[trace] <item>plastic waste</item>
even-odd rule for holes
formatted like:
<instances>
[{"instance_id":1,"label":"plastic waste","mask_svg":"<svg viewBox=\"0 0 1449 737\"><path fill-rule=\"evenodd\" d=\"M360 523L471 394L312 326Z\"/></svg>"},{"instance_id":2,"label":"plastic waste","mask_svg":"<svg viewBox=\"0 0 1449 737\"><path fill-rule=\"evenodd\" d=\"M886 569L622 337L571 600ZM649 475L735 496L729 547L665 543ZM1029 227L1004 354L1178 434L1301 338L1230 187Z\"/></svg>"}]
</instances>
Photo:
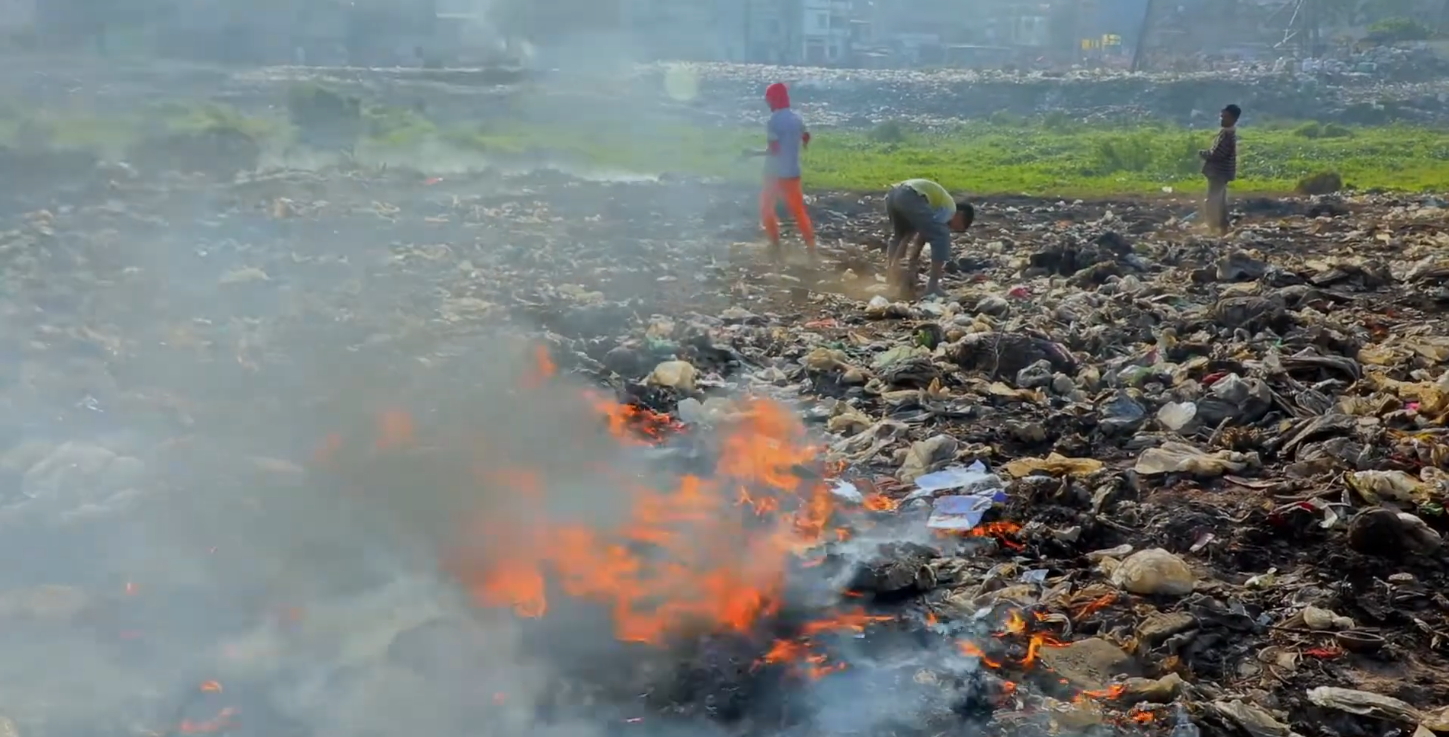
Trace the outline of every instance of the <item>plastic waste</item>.
<instances>
[{"instance_id":1,"label":"plastic waste","mask_svg":"<svg viewBox=\"0 0 1449 737\"><path fill-rule=\"evenodd\" d=\"M1256 466L1261 462L1256 453L1243 454L1225 450L1209 453L1187 444L1178 442L1168 442L1159 447L1147 450L1139 458L1134 467L1135 472L1144 475L1154 475L1174 473L1182 473L1202 477L1214 477L1229 473L1235 473L1251 466Z\"/></svg>"},{"instance_id":2,"label":"plastic waste","mask_svg":"<svg viewBox=\"0 0 1449 737\"><path fill-rule=\"evenodd\" d=\"M854 484L849 481L837 481L837 484L830 489L831 494L845 501L858 504L864 502L864 496Z\"/></svg>"},{"instance_id":3,"label":"plastic waste","mask_svg":"<svg viewBox=\"0 0 1449 737\"><path fill-rule=\"evenodd\" d=\"M1201 737L1201 733L1199 729L1192 721L1190 715L1183 704L1177 703L1174 711L1175 721L1173 729L1171 733L1171 737Z\"/></svg>"},{"instance_id":4,"label":"plastic waste","mask_svg":"<svg viewBox=\"0 0 1449 737\"><path fill-rule=\"evenodd\" d=\"M998 499L1004 500L1005 494L998 491L998 494L949 496L937 498L930 516L926 524L928 529L957 531L968 531L979 525L984 515Z\"/></svg>"},{"instance_id":5,"label":"plastic waste","mask_svg":"<svg viewBox=\"0 0 1449 737\"><path fill-rule=\"evenodd\" d=\"M1422 720L1423 714L1411 705L1399 699L1359 690L1336 687L1322 686L1308 690L1307 694L1308 700L1317 706L1358 715L1372 717L1406 723L1416 723Z\"/></svg>"},{"instance_id":6,"label":"plastic waste","mask_svg":"<svg viewBox=\"0 0 1449 737\"><path fill-rule=\"evenodd\" d=\"M703 404L698 400L691 397L681 400L676 407L676 417L682 422L688 424L698 424L703 422L707 417Z\"/></svg>"},{"instance_id":7,"label":"plastic waste","mask_svg":"<svg viewBox=\"0 0 1449 737\"><path fill-rule=\"evenodd\" d=\"M1138 428L1145 420L1146 411L1138 402L1125 392L1116 392L1111 398L1103 402L1098 408L1099 422L1103 429L1112 432L1129 432Z\"/></svg>"},{"instance_id":8,"label":"plastic waste","mask_svg":"<svg viewBox=\"0 0 1449 737\"><path fill-rule=\"evenodd\" d=\"M687 361L676 360L659 363L648 377L647 383L655 385L671 387L686 391L692 391L695 386L695 381L697 373L695 367Z\"/></svg>"},{"instance_id":9,"label":"plastic waste","mask_svg":"<svg viewBox=\"0 0 1449 737\"><path fill-rule=\"evenodd\" d=\"M1237 699L1216 701L1211 704L1212 709L1238 725L1245 733L1262 737L1289 737L1292 733L1289 726L1279 721L1268 712L1246 701Z\"/></svg>"},{"instance_id":10,"label":"plastic waste","mask_svg":"<svg viewBox=\"0 0 1449 737\"><path fill-rule=\"evenodd\" d=\"M807 354L803 361L806 367L811 371L823 372L849 366L849 356L842 351L819 347Z\"/></svg>"},{"instance_id":11,"label":"plastic waste","mask_svg":"<svg viewBox=\"0 0 1449 737\"><path fill-rule=\"evenodd\" d=\"M1360 494L1368 502L1376 504L1385 499L1395 501L1423 504L1430 501L1430 487L1418 478L1400 470L1368 470L1352 472L1346 475L1345 482L1352 489Z\"/></svg>"},{"instance_id":12,"label":"plastic waste","mask_svg":"<svg viewBox=\"0 0 1449 737\"><path fill-rule=\"evenodd\" d=\"M1198 407L1192 402L1183 402L1181 403L1167 403L1160 408L1156 416L1158 421L1166 428L1174 432L1180 431L1195 419Z\"/></svg>"},{"instance_id":13,"label":"plastic waste","mask_svg":"<svg viewBox=\"0 0 1449 737\"><path fill-rule=\"evenodd\" d=\"M1030 475L1039 474L1058 476L1065 475L1077 477L1086 477L1103 469L1105 464L1099 460L1087 458L1068 458L1052 452L1047 458L1023 458L1009 462L1005 467L1006 473L1015 478L1022 478Z\"/></svg>"},{"instance_id":14,"label":"plastic waste","mask_svg":"<svg viewBox=\"0 0 1449 737\"><path fill-rule=\"evenodd\" d=\"M1127 558L1113 571L1111 578L1113 583L1132 593L1144 595L1185 595L1192 592L1196 577L1186 562L1174 554L1159 548L1138 551Z\"/></svg>"},{"instance_id":15,"label":"plastic waste","mask_svg":"<svg viewBox=\"0 0 1449 737\"><path fill-rule=\"evenodd\" d=\"M873 319L880 319L892 317L904 317L909 315L909 308L901 303L894 303L880 295L876 295L868 302L864 311L866 317Z\"/></svg>"},{"instance_id":16,"label":"plastic waste","mask_svg":"<svg viewBox=\"0 0 1449 737\"><path fill-rule=\"evenodd\" d=\"M979 459L968 466L955 466L917 477L915 481L917 491L906 498L920 498L932 492L955 489L962 489L970 493L983 489L1000 489L1004 486L1002 478L989 472Z\"/></svg>"},{"instance_id":17,"label":"plastic waste","mask_svg":"<svg viewBox=\"0 0 1449 737\"><path fill-rule=\"evenodd\" d=\"M1026 583L1039 584L1043 584L1049 576L1049 571L1045 569L1026 570L1020 575L1019 580Z\"/></svg>"}]
</instances>

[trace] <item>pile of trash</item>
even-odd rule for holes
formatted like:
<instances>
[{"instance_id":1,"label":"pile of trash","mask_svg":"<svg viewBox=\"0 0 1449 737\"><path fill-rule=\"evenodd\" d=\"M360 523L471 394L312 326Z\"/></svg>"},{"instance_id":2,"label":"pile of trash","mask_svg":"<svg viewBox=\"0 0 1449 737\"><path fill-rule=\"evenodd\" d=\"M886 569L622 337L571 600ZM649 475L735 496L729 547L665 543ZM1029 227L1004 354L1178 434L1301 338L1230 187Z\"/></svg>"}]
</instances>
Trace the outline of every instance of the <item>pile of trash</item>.
<instances>
[{"instance_id":1,"label":"pile of trash","mask_svg":"<svg viewBox=\"0 0 1449 737\"><path fill-rule=\"evenodd\" d=\"M109 680L97 708L78 711L44 698L16 698L0 725L28 737L126 718L163 732L178 709L156 695L187 692L186 731L227 732L335 718L389 695L421 693L434 660L470 650L435 621L445 610L466 631L442 584L400 585L393 555L428 557L417 536L467 515L426 501L451 496L431 428L450 428L469 443L459 476L500 477L502 499L538 500L523 456L595 458L568 434L587 422L548 427L537 420L570 407L597 408L602 425L638 434L630 454L684 464L691 500L727 491L732 509L770 508L754 486L717 483L716 477L823 490L809 546L768 538L771 553L800 553L800 581L816 566L855 607L797 621L706 576L699 586L753 616L728 634L826 633L871 649L854 657L783 636L744 656L718 631L693 641L687 672L611 654L605 682L634 701L607 719L628 726L687 712L742 734L761 733L768 694L842 682L893 653L911 653L901 687L942 696L932 719L968 718L992 735L1098 728L1121 734L1377 735L1449 732L1445 554L1449 397L1445 202L1429 196L1245 201L1230 239L1202 237L1183 202L985 198L943 281L950 298L901 302L884 285L879 196L824 192L814 199L824 263L775 265L756 241L749 191L718 183L597 183L559 174L438 176L356 170L272 173L229 180L125 172L9 221L0 238L6 422L0 430L0 516L13 559L38 560L0 576L0 615L22 643L82 631L72 656ZM544 536L516 526L478 537L541 542L556 566L623 562L623 554L563 525ZM8 693L57 693L76 673L23 668L0 674ZM595 510L610 475L585 463L567 511ZM507 672L466 703L501 710L526 676ZM477 595L544 588L540 580L482 573ZM673 683L679 704L636 699L644 676ZM552 687L541 714L595 694ZM512 610L546 621L555 606L513 599ZM601 597L606 581L574 574L572 590ZM506 398L485 414L468 405L479 393ZM643 508L654 522L681 511L661 502ZM648 527L631 544L672 545ZM757 401L789 412L759 415Z\"/></svg>"},{"instance_id":2,"label":"pile of trash","mask_svg":"<svg viewBox=\"0 0 1449 737\"><path fill-rule=\"evenodd\" d=\"M1215 112L1230 101L1261 117L1357 125L1397 123L1436 124L1449 120L1449 88L1434 71L1442 64L1427 50L1383 47L1346 61L1284 58L1203 73L1132 73L1116 70L1078 70L1063 72L976 70L861 70L718 63L631 65L605 58L594 67L553 70L421 70L279 67L228 71L164 61L98 67L76 59L43 71L0 76L0 87L38 109L66 111L73 97L85 98L89 114L108 116L141 113L137 99L169 99L189 106L199 98L263 116L286 108L289 92L301 85L319 85L370 103L407 107L441 126L474 125L495 117L513 123L532 119L548 126L575 119L583 112L598 125L632 124L641 118L709 125L756 125L764 87L779 80L791 84L796 103L816 126L869 127L891 120L933 127L973 120L1034 118L1053 113L1084 121L1163 120L1183 124L1215 126Z\"/></svg>"},{"instance_id":3,"label":"pile of trash","mask_svg":"<svg viewBox=\"0 0 1449 737\"><path fill-rule=\"evenodd\" d=\"M1343 75L1363 75L1403 82L1428 82L1442 77L1449 69L1449 63L1431 49L1417 46L1377 45L1345 58L1305 59L1296 62L1296 71L1306 74ZM1273 69L1275 73L1295 70L1293 60L1282 59L1274 62Z\"/></svg>"},{"instance_id":4,"label":"pile of trash","mask_svg":"<svg viewBox=\"0 0 1449 737\"><path fill-rule=\"evenodd\" d=\"M1449 117L1449 90L1438 77L1393 77L1378 73L1380 63L1423 55L1390 50L1362 61L1373 66L1337 65L1315 60L1297 65L1286 59L1281 67L1266 65L1196 73L1132 73L1114 70L1081 70L1061 73L952 70L931 71L820 69L724 64L690 65L699 75L702 100L730 102L729 114L749 104L772 80L791 83L799 103L816 120L851 126L899 118L927 124L986 119L1003 114L1028 118L1058 111L1079 119L1154 119L1186 123L1203 122L1229 101L1267 117L1349 124L1380 124L1387 121L1434 122ZM668 73L667 65L652 72L653 78Z\"/></svg>"},{"instance_id":5,"label":"pile of trash","mask_svg":"<svg viewBox=\"0 0 1449 737\"><path fill-rule=\"evenodd\" d=\"M1434 198L1251 202L1235 236L1226 242L1202 238L1170 205L1006 200L986 203L983 224L952 268L947 300L907 303L890 298L868 243L884 225L859 198L822 198L820 207L843 245L826 274L762 269L752 258L722 269L736 298L726 309L640 317L635 330L608 338L559 330L560 363L602 381L634 386L643 405L696 426L730 414L731 396L751 392L793 401L830 441L824 459L844 469L834 489L837 498L938 531L999 537L997 554L960 553L949 543L906 550L887 546L867 592L879 598L920 597L931 621L951 623L1025 614L1027 625L1005 624L1005 633L1046 638L1022 655L980 644L980 662L1018 675L1035 657L1092 699L1045 704L1059 724L1200 724L1219 733L1269 734L1441 730L1449 691L1429 684L1441 669L1444 504L1449 484L1441 465L1449 449L1440 421L1449 410L1449 338L1435 316L1444 303L1443 202ZM998 716L1007 720L1021 706L1007 699ZM563 294L555 310L580 310Z\"/></svg>"}]
</instances>

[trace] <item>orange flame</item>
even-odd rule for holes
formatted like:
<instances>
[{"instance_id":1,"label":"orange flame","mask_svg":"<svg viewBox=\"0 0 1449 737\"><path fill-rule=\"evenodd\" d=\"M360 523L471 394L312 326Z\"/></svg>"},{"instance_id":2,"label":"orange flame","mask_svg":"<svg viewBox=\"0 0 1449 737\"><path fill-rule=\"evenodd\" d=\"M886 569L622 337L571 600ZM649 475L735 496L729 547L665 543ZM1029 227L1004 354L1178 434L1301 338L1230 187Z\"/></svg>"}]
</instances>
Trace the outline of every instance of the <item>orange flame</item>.
<instances>
[{"instance_id":1,"label":"orange flame","mask_svg":"<svg viewBox=\"0 0 1449 737\"><path fill-rule=\"evenodd\" d=\"M762 657L760 662L768 664L774 664L790 662L803 659L808 650L806 643L790 640L776 640L769 651Z\"/></svg>"},{"instance_id":2,"label":"orange flame","mask_svg":"<svg viewBox=\"0 0 1449 737\"><path fill-rule=\"evenodd\" d=\"M973 643L965 640L958 641L958 647L963 654L970 657L974 657L987 666L994 669L998 669L1003 667L1001 662L990 658L977 646Z\"/></svg>"},{"instance_id":3,"label":"orange flame","mask_svg":"<svg viewBox=\"0 0 1449 737\"><path fill-rule=\"evenodd\" d=\"M756 667L765 664L789 664L793 671L812 680L817 680L831 674L845 670L848 665L839 662L830 663L827 656L812 651L812 636L833 632L847 632L862 633L867 624L894 620L891 616L866 615L862 610L854 610L834 617L808 623L802 627L801 637L795 640L779 639L775 640L770 650L756 663Z\"/></svg>"},{"instance_id":4,"label":"orange flame","mask_svg":"<svg viewBox=\"0 0 1449 737\"><path fill-rule=\"evenodd\" d=\"M200 685L200 689L202 692L221 693L223 690L221 683L215 680L209 680L204 682Z\"/></svg>"},{"instance_id":5,"label":"orange flame","mask_svg":"<svg viewBox=\"0 0 1449 737\"><path fill-rule=\"evenodd\" d=\"M1018 611L1012 611L1006 624L1004 630L997 636L1014 635L1021 635L1025 633L1027 628L1027 624Z\"/></svg>"},{"instance_id":6,"label":"orange flame","mask_svg":"<svg viewBox=\"0 0 1449 737\"><path fill-rule=\"evenodd\" d=\"M326 435L314 450L312 456L313 463L320 466L329 466L333 464L339 451L341 450L343 443L340 433L333 432Z\"/></svg>"},{"instance_id":7,"label":"orange flame","mask_svg":"<svg viewBox=\"0 0 1449 737\"><path fill-rule=\"evenodd\" d=\"M1008 536L1013 536L1021 530L1021 525L1006 521L998 521L996 522L984 523L969 531L969 535L976 537L993 537L1005 547L1015 550L1021 550L1026 547L1018 542L1008 539Z\"/></svg>"},{"instance_id":8,"label":"orange flame","mask_svg":"<svg viewBox=\"0 0 1449 737\"><path fill-rule=\"evenodd\" d=\"M1030 632L1030 624L1020 611L1012 610L1002 631L995 636L999 637L1029 635L1029 640L1026 654L1022 662L1023 667L1031 668L1037 660L1040 650L1044 647L1064 647L1068 644L1062 642L1048 634ZM1033 612L1033 619L1039 622L1046 620L1046 615L1039 612Z\"/></svg>"},{"instance_id":9,"label":"orange flame","mask_svg":"<svg viewBox=\"0 0 1449 737\"><path fill-rule=\"evenodd\" d=\"M1068 645L1048 635L1038 633L1031 635L1028 645L1027 653L1022 662L1023 666L1028 668L1032 667L1038 658L1038 654L1041 648L1045 647L1058 648Z\"/></svg>"},{"instance_id":10,"label":"orange flame","mask_svg":"<svg viewBox=\"0 0 1449 737\"><path fill-rule=\"evenodd\" d=\"M862 506L866 509L871 511L880 512L894 511L898 508L899 502L877 493L866 496L863 501Z\"/></svg>"},{"instance_id":11,"label":"orange flame","mask_svg":"<svg viewBox=\"0 0 1449 737\"><path fill-rule=\"evenodd\" d=\"M667 415L661 414L648 409L611 401L594 392L585 392L585 397L595 409L605 417L610 434L623 443L638 445L657 444L665 439L669 433L683 429L683 425ZM644 439L639 439L636 435L643 435Z\"/></svg>"},{"instance_id":12,"label":"orange flame","mask_svg":"<svg viewBox=\"0 0 1449 737\"><path fill-rule=\"evenodd\" d=\"M1009 697L1015 694L1019 687L1015 682L1009 681L1003 681L1001 685L1001 694L1003 698Z\"/></svg>"},{"instance_id":13,"label":"orange flame","mask_svg":"<svg viewBox=\"0 0 1449 737\"><path fill-rule=\"evenodd\" d=\"M1114 603L1116 599L1116 593L1108 593L1082 606L1073 613L1073 619L1080 619L1092 613L1100 610Z\"/></svg>"},{"instance_id":14,"label":"orange flame","mask_svg":"<svg viewBox=\"0 0 1449 737\"><path fill-rule=\"evenodd\" d=\"M505 567L491 570L483 576L480 589L474 591L477 600L485 606L510 606L519 617L532 618L542 617L548 611L544 577L537 569Z\"/></svg>"},{"instance_id":15,"label":"orange flame","mask_svg":"<svg viewBox=\"0 0 1449 737\"><path fill-rule=\"evenodd\" d=\"M472 591L475 602L486 607L510 607L521 616L537 617L547 613L550 581L568 596L605 605L613 618L616 637L627 642L657 643L687 627L700 626L716 631L748 631L759 618L776 612L789 559L823 541L833 506L827 484L795 470L813 461L816 451L806 443L803 427L785 407L757 400L746 406L738 426L726 429L714 479L684 477L671 489L656 489L632 482L627 490L625 522L609 530L550 520L546 509L547 479L534 471L529 493L512 496L524 509L517 519L488 518L472 526L471 544L481 544L484 550L463 549L450 556L450 568ZM605 411L616 436L642 416L646 428L673 421L641 410L627 410L594 398L595 406ZM821 631L842 627L853 631L876 619L857 613L814 625Z\"/></svg>"},{"instance_id":16,"label":"orange flame","mask_svg":"<svg viewBox=\"0 0 1449 737\"><path fill-rule=\"evenodd\" d=\"M522 376L519 381L521 388L532 390L540 389L546 385L549 379L557 373L557 367L546 346L536 345L533 349L533 365L530 371Z\"/></svg>"},{"instance_id":17,"label":"orange flame","mask_svg":"<svg viewBox=\"0 0 1449 737\"><path fill-rule=\"evenodd\" d=\"M1087 698L1102 699L1115 699L1121 696L1125 691L1125 686L1120 684L1114 684L1103 690L1084 690L1073 700L1079 702Z\"/></svg>"},{"instance_id":18,"label":"orange flame","mask_svg":"<svg viewBox=\"0 0 1449 737\"><path fill-rule=\"evenodd\" d=\"M808 637L828 632L851 632L859 634L864 632L867 624L891 621L895 618L888 615L867 615L861 608L823 620L814 621L806 624L802 629L802 634Z\"/></svg>"},{"instance_id":19,"label":"orange flame","mask_svg":"<svg viewBox=\"0 0 1449 737\"><path fill-rule=\"evenodd\" d=\"M553 377L557 372L557 366L551 357L546 347L540 345L535 347L535 353L536 371L537 375L545 379Z\"/></svg>"},{"instance_id":20,"label":"orange flame","mask_svg":"<svg viewBox=\"0 0 1449 737\"><path fill-rule=\"evenodd\" d=\"M236 713L236 709L229 706L220 710L217 716L211 719L203 720L183 720L176 730L183 734L200 734L221 732L233 729L238 725L231 719Z\"/></svg>"},{"instance_id":21,"label":"orange flame","mask_svg":"<svg viewBox=\"0 0 1449 737\"><path fill-rule=\"evenodd\" d=\"M828 658L824 655L813 655L806 658L808 667L805 672L807 677L813 680L818 680L828 675L845 670L847 666L843 663L826 664Z\"/></svg>"},{"instance_id":22,"label":"orange flame","mask_svg":"<svg viewBox=\"0 0 1449 737\"><path fill-rule=\"evenodd\" d=\"M375 446L376 451L394 450L407 447L414 443L414 426L413 419L409 413L404 410L393 409L380 412L377 418Z\"/></svg>"},{"instance_id":23,"label":"orange flame","mask_svg":"<svg viewBox=\"0 0 1449 737\"><path fill-rule=\"evenodd\" d=\"M1149 711L1138 711L1129 715L1129 718L1134 722L1138 724L1148 724L1154 722L1156 718L1155 714Z\"/></svg>"}]
</instances>

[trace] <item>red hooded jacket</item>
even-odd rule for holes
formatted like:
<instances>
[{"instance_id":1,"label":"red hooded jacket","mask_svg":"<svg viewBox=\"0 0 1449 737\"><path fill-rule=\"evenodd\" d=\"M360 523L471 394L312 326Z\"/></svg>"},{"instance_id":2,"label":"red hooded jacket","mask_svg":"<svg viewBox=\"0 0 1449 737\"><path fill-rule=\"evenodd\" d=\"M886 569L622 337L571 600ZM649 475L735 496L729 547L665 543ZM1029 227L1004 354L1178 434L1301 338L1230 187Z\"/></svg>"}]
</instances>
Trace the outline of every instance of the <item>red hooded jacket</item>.
<instances>
[{"instance_id":1,"label":"red hooded jacket","mask_svg":"<svg viewBox=\"0 0 1449 737\"><path fill-rule=\"evenodd\" d=\"M788 90L784 83L771 83L765 91L765 99L772 112L790 108L790 101ZM769 152L773 154L778 152L778 142L771 142L769 146ZM810 134L807 130L802 137L802 143L807 147L810 141Z\"/></svg>"},{"instance_id":2,"label":"red hooded jacket","mask_svg":"<svg viewBox=\"0 0 1449 737\"><path fill-rule=\"evenodd\" d=\"M772 112L790 107L790 101L787 87L782 83L773 83L766 88L765 95L765 99Z\"/></svg>"}]
</instances>

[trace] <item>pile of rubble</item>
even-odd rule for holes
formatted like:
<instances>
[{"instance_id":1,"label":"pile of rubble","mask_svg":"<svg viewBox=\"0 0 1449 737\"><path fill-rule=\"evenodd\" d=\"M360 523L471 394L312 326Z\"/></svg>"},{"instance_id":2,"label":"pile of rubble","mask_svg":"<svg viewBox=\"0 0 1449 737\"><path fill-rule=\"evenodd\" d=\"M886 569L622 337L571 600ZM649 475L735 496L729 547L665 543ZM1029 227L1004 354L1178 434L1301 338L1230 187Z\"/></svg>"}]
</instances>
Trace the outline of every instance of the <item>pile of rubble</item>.
<instances>
[{"instance_id":1,"label":"pile of rubble","mask_svg":"<svg viewBox=\"0 0 1449 737\"><path fill-rule=\"evenodd\" d=\"M1430 48L1416 45L1380 45L1367 48L1346 58L1309 59L1299 62L1299 70L1311 73L1323 73L1343 75L1370 75L1402 82L1426 82L1441 78L1449 68L1449 62Z\"/></svg>"},{"instance_id":2,"label":"pile of rubble","mask_svg":"<svg viewBox=\"0 0 1449 737\"><path fill-rule=\"evenodd\" d=\"M315 81L368 98L413 99L441 120L474 120L481 114L531 115L550 122L583 109L593 116L644 110L682 115L704 122L754 123L762 88L775 81L791 83L799 103L817 124L860 127L895 119L933 126L1005 115L1030 118L1054 112L1085 120L1164 120L1182 123L1208 123L1227 99L1266 117L1347 124L1432 123L1449 119L1449 89L1433 71L1443 64L1427 52L1385 48L1349 62L1318 60L1271 62L1208 72L1178 73L1131 73L1114 70L1081 70L1065 72L1013 72L994 70L860 70L717 63L644 65L630 69L605 61L594 71L575 68L532 72L529 80L513 86L421 77L411 71L274 69L240 74L217 90L237 101L255 105L300 80ZM480 111L479 96L504 101ZM546 81L549 93L539 97L537 82Z\"/></svg>"},{"instance_id":3,"label":"pile of rubble","mask_svg":"<svg viewBox=\"0 0 1449 737\"><path fill-rule=\"evenodd\" d=\"M1164 120L1187 124L1214 125L1216 111L1231 100L1257 116L1328 123L1375 125L1397 122L1432 124L1449 119L1449 91L1436 71L1443 64L1427 51L1384 47L1348 61L1282 59L1199 73L1132 73L1110 70L1081 70L1061 73L954 70L859 70L716 63L628 65L613 57L590 67L522 72L514 69L457 71L283 67L227 71L167 61L101 67L77 59L49 65L20 64L0 76L0 90L39 109L68 110L81 98L91 114L117 115L138 113L138 99L172 99L190 104L201 98L249 111L285 109L288 92L300 84L318 84L362 99L418 109L439 125L474 125L495 115L509 120L534 119L551 125L580 118L617 124L648 117L707 124L756 125L763 87L778 80L792 84L798 104L816 125L869 127L891 119L935 126L996 117L1030 118L1056 112L1078 120Z\"/></svg>"},{"instance_id":4,"label":"pile of rubble","mask_svg":"<svg viewBox=\"0 0 1449 737\"><path fill-rule=\"evenodd\" d=\"M1095 728L1130 734L1369 735L1449 732L1444 548L1449 387L1444 201L1386 196L1307 201L1245 201L1235 236L1215 241L1195 233L1188 203L986 198L945 279L950 299L898 303L883 285L879 198L827 193L814 201L824 265L774 267L755 242L749 193L723 184L587 182L561 175L429 177L401 171L280 172L227 182L107 170L100 186L78 186L10 222L0 238L0 337L7 374L0 516L13 559L45 559L0 577L0 616L20 639L87 633L75 663L104 663L106 705L153 730L177 729L156 694L186 691L185 731L245 733L342 713L388 694L420 692L442 651L463 660L470 616L443 604L447 583L400 587L378 550L410 560L439 553L431 534L470 517L453 483L479 478L502 503L527 507L530 525L480 521L474 547L447 555L449 576L467 583L487 623L500 614L544 622L543 642L590 629L543 592L555 588L605 607L616 637L689 664L613 649L589 686L550 684L547 704L507 701L524 676L498 675L492 702L467 693L469 709L527 708L534 719L563 710L646 732L655 719L703 719L734 733L857 733L861 725L817 710L826 694L891 665L892 708L921 720L890 729L930 735L964 719L998 735ZM635 506L603 504L614 478L578 431L598 426L643 464L676 464L675 495L646 494L634 469L617 482ZM560 514L540 479L570 463L570 483L594 490L562 507L625 520L625 547L538 517ZM735 564L723 578L680 564L638 581L640 545L685 556L660 520L706 531L688 539ZM24 737L84 731L106 716L21 697L4 717ZM89 676L0 671L12 693L37 694ZM446 460L429 436L466 438L466 455ZM158 661L157 626L187 665ZM160 540L186 562L156 568ZM687 638L660 611L706 627ZM480 392L503 398L485 414L468 405ZM644 602L692 592L672 608Z\"/></svg>"},{"instance_id":5,"label":"pile of rubble","mask_svg":"<svg viewBox=\"0 0 1449 737\"><path fill-rule=\"evenodd\" d=\"M1253 204L1233 240L1203 240L1167 208L1132 203L996 202L958 262L952 299L913 305L890 301L870 253L847 246L831 276L741 273L744 301L722 312L655 320L618 347L587 341L578 359L587 372L673 388L677 408L653 395L655 408L704 424L728 405L708 396L745 390L790 397L834 439L826 458L847 468L838 495L908 516L927 529L1002 533L998 556L944 546L882 549L887 573L869 578L868 592L894 599L906 591L924 595L933 622L1007 621L1001 633L1034 639L1025 653L975 644L982 663L1031 665L1035 657L1083 694L1107 695L1108 712L1135 724L1155 719L1142 705L1180 700L1194 719L1248 734L1377 733L1392 726L1442 732L1449 693L1437 686L1446 602L1436 592L1443 579L1445 416L1449 411L1449 340L1435 317L1444 301L1444 202L1434 198ZM881 225L854 199L835 202L828 231L848 242L866 242ZM1073 727L1103 721L1100 704L1085 708L1036 702ZM685 384L660 377L655 361L691 361Z\"/></svg>"},{"instance_id":6,"label":"pile of rubble","mask_svg":"<svg viewBox=\"0 0 1449 737\"><path fill-rule=\"evenodd\" d=\"M1085 70L1066 73L971 71L836 70L720 64L700 65L702 98L743 105L759 96L758 90L771 81L791 82L801 103L815 116L836 124L858 124L900 118L930 123L985 119L1000 113L1029 118L1057 110L1075 118L1152 119L1189 123L1209 122L1210 114L1230 100L1265 117L1357 124L1379 124L1392 120L1423 122L1443 120L1448 113L1449 89L1435 79L1389 78L1327 63L1295 64L1287 59L1279 70L1269 64L1209 72L1138 74L1109 70Z\"/></svg>"}]
</instances>

